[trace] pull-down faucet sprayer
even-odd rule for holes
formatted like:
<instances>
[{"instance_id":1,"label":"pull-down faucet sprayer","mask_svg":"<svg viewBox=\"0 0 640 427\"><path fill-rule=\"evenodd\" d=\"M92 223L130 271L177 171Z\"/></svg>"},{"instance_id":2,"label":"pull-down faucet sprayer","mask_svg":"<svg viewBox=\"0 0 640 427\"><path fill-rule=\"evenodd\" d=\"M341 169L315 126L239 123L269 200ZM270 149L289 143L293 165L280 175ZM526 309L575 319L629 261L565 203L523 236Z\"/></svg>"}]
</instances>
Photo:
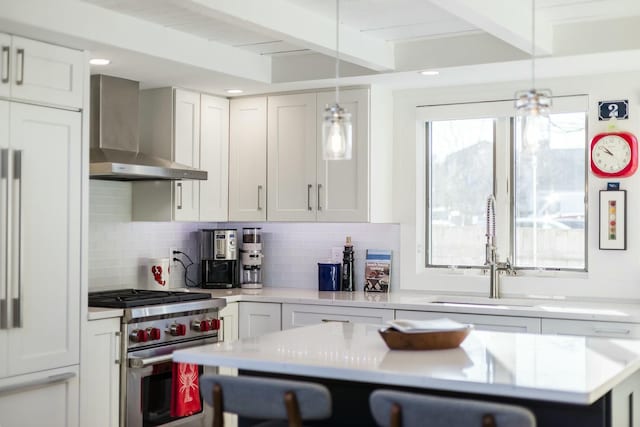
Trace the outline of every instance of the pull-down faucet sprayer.
<instances>
[{"instance_id":1,"label":"pull-down faucet sprayer","mask_svg":"<svg viewBox=\"0 0 640 427\"><path fill-rule=\"evenodd\" d=\"M495 197L492 193L487 199L486 216L486 233L485 256L485 266L488 266L490 282L490 298L500 298L500 294L499 277L500 271L504 271L511 275L516 275L515 271L512 267L508 257L505 262L498 262L497 248L495 242L496 229L495 212L495 206L496 202Z\"/></svg>"}]
</instances>

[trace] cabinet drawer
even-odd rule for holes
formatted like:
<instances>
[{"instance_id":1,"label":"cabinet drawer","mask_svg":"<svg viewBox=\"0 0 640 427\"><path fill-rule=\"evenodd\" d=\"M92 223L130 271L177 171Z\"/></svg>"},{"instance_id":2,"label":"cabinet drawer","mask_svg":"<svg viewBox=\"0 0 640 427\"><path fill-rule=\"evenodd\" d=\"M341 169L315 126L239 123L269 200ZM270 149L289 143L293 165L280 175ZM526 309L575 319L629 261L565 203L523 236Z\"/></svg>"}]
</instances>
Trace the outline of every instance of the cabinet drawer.
<instances>
[{"instance_id":1,"label":"cabinet drawer","mask_svg":"<svg viewBox=\"0 0 640 427\"><path fill-rule=\"evenodd\" d=\"M573 320L555 319L542 319L542 333L547 334L570 335L592 336L618 338L640 338L640 324L630 323Z\"/></svg>"},{"instance_id":2,"label":"cabinet drawer","mask_svg":"<svg viewBox=\"0 0 640 427\"><path fill-rule=\"evenodd\" d=\"M501 331L540 333L541 328L540 319L535 318L507 316L482 315L446 312L428 312L416 311L396 310L395 315L395 319L422 320L444 318L448 318L455 321L463 323L473 324L476 330Z\"/></svg>"},{"instance_id":3,"label":"cabinet drawer","mask_svg":"<svg viewBox=\"0 0 640 427\"><path fill-rule=\"evenodd\" d=\"M326 322L344 322L365 323L382 324L393 319L393 310L387 309L360 308L354 307L342 307L318 305L292 304L283 304L282 311L283 329L298 327Z\"/></svg>"}]
</instances>

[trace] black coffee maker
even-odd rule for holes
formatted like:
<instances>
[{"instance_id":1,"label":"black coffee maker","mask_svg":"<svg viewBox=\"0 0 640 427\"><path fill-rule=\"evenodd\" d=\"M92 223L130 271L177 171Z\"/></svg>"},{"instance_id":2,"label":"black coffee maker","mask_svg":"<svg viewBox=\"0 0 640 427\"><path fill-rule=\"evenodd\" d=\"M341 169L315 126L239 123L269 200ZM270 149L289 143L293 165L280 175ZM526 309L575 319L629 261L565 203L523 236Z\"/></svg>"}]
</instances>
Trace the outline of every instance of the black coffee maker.
<instances>
[{"instance_id":1,"label":"black coffee maker","mask_svg":"<svg viewBox=\"0 0 640 427\"><path fill-rule=\"evenodd\" d=\"M202 288L213 289L222 289L235 287L239 287L239 265L237 243L237 230L233 229L200 229L201 257L201 278Z\"/></svg>"}]
</instances>

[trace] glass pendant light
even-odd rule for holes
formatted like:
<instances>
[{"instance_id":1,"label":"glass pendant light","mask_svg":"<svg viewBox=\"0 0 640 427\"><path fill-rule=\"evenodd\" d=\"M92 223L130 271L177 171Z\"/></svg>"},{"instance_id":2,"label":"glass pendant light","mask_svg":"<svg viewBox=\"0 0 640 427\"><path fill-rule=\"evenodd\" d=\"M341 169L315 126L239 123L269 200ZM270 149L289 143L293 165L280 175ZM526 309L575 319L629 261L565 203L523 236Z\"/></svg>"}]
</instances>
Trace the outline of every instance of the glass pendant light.
<instances>
[{"instance_id":1,"label":"glass pendant light","mask_svg":"<svg viewBox=\"0 0 640 427\"><path fill-rule=\"evenodd\" d=\"M519 127L519 135L523 150L535 153L540 146L548 144L550 136L550 112L552 95L550 90L535 90L535 0L531 0L532 39L531 56L532 78L532 89L516 93L516 122Z\"/></svg>"},{"instance_id":2,"label":"glass pendant light","mask_svg":"<svg viewBox=\"0 0 640 427\"><path fill-rule=\"evenodd\" d=\"M335 104L329 106L324 110L322 130L323 156L323 160L349 160L352 156L352 131L351 114L345 111L339 104L339 87L338 83L339 77L339 0L336 0L336 99Z\"/></svg>"}]
</instances>

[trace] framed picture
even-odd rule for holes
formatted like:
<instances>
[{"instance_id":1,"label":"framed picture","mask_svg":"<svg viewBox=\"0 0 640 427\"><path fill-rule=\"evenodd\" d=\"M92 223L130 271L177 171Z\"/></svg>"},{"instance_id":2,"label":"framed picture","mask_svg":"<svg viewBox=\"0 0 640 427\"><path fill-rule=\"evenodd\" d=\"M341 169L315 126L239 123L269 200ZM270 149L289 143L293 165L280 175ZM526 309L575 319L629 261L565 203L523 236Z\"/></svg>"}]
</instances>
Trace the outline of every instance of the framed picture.
<instances>
[{"instance_id":1,"label":"framed picture","mask_svg":"<svg viewBox=\"0 0 640 427\"><path fill-rule=\"evenodd\" d=\"M626 250L626 190L618 190L614 191L608 190L601 190L599 199L600 227L599 248L602 250Z\"/></svg>"}]
</instances>

